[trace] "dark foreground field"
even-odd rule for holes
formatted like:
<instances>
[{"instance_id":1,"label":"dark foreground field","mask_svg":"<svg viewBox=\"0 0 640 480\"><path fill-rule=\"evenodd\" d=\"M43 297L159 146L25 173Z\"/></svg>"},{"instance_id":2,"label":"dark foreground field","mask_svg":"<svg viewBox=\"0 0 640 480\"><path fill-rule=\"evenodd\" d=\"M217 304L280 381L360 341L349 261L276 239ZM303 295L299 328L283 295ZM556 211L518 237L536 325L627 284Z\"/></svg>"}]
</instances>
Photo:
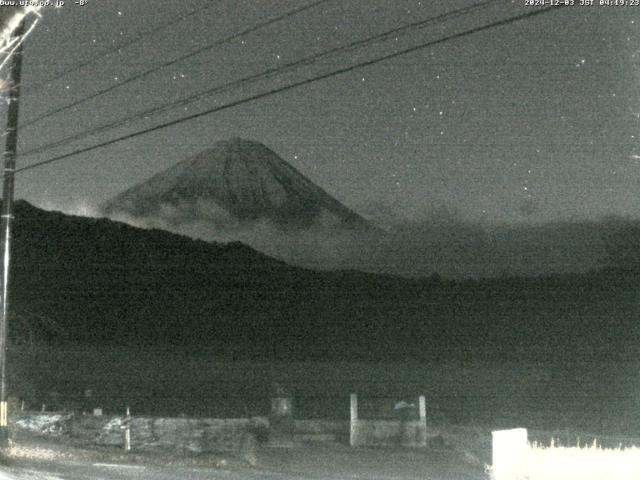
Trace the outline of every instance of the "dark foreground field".
<instances>
[{"instance_id":1,"label":"dark foreground field","mask_svg":"<svg viewBox=\"0 0 640 480\"><path fill-rule=\"evenodd\" d=\"M640 364L630 362L562 362L549 358L525 362L273 362L220 360L211 352L190 353L184 350L113 348L42 348L31 351L12 349L9 366L11 375L10 395L25 400L26 406L39 409L44 404L47 409L102 407L108 413L121 413L127 405L138 415L222 417L242 417L268 414L271 396L276 382L293 396L296 418L349 419L349 393L358 393L362 417L384 418L392 414L392 402L426 395L428 425L485 425L494 428L521 426L532 429L624 434L632 435L640 431Z\"/></svg>"},{"instance_id":2,"label":"dark foreground field","mask_svg":"<svg viewBox=\"0 0 640 480\"><path fill-rule=\"evenodd\" d=\"M429 479L436 480L487 480L484 465L459 450L441 445L424 449L384 449L354 448L334 443L303 443L291 449L261 447L256 453L256 462L251 466L235 454L187 456L174 452L138 453L124 454L121 450L88 448L67 444L64 439L26 436L24 432L17 432L14 446L10 452L8 466L0 466L0 479L46 480L75 479L174 479L197 480L201 479L242 480L264 479L283 480L315 479L320 480L388 480L401 478L405 480Z\"/></svg>"}]
</instances>

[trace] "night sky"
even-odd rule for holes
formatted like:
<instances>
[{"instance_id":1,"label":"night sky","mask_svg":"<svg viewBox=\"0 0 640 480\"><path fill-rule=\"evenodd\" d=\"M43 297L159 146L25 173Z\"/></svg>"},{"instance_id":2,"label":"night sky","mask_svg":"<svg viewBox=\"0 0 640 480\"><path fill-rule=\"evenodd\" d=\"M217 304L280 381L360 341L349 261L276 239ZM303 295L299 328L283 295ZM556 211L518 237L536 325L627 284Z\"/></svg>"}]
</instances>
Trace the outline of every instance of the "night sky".
<instances>
[{"instance_id":1,"label":"night sky","mask_svg":"<svg viewBox=\"0 0 640 480\"><path fill-rule=\"evenodd\" d=\"M414 219L443 210L461 218L490 223L541 222L562 219L597 219L610 214L640 218L640 7L565 7L453 40L94 151L19 174L15 194L41 207L88 214L100 202L221 140L235 136L261 141L342 202L364 214L391 214ZM43 8L42 19L26 42L20 120L25 122L218 40L305 5L301 0L196 0L173 2L166 0L90 0L82 7L69 0L63 8ZM192 57L19 131L22 152L170 101L410 23L475 4L480 1L338 0L328 2ZM534 10L522 0L492 2L464 15L333 56L283 75L202 99L41 154L18 157L19 167L316 75ZM208 7L183 21L146 36L90 65L49 82L59 73L190 12Z\"/></svg>"}]
</instances>

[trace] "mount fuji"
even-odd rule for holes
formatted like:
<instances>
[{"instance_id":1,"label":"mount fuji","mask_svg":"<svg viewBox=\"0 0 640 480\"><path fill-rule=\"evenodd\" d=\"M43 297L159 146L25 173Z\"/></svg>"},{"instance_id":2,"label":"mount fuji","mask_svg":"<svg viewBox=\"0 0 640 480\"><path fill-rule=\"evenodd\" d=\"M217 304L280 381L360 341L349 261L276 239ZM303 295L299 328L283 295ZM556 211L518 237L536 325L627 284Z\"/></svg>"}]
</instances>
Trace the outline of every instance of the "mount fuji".
<instances>
[{"instance_id":1,"label":"mount fuji","mask_svg":"<svg viewBox=\"0 0 640 480\"><path fill-rule=\"evenodd\" d=\"M267 225L282 232L299 232L319 227L326 232L372 232L379 229L342 204L261 143L237 138L216 143L213 147L189 159L182 161L118 195L101 206L101 213L109 217L150 222L152 227L167 226L173 230L196 223L200 225L206 224L226 232L241 230L256 224Z\"/></svg>"}]
</instances>

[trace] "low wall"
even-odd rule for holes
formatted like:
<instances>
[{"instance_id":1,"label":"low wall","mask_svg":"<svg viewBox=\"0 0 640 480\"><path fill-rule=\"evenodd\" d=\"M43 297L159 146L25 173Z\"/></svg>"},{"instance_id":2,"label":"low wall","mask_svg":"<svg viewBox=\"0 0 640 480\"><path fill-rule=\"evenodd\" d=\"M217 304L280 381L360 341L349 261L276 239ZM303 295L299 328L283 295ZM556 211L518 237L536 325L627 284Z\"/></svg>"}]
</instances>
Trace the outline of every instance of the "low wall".
<instances>
[{"instance_id":1,"label":"low wall","mask_svg":"<svg viewBox=\"0 0 640 480\"><path fill-rule=\"evenodd\" d=\"M260 417L249 419L206 419L134 417L130 422L132 447L137 450L171 448L175 448L198 452L216 452L239 451L247 432L268 428L268 419ZM13 424L18 427L30 430L38 433L58 435L67 434L90 443L107 446L123 446L123 416L75 416L71 414L50 414L44 413L18 415L14 419Z\"/></svg>"},{"instance_id":2,"label":"low wall","mask_svg":"<svg viewBox=\"0 0 640 480\"><path fill-rule=\"evenodd\" d=\"M400 445L410 447L422 447L426 446L427 440L427 432L424 423L418 420L401 423L397 421L383 420L364 420L360 419L352 421L351 442L352 446Z\"/></svg>"},{"instance_id":3,"label":"low wall","mask_svg":"<svg viewBox=\"0 0 640 480\"><path fill-rule=\"evenodd\" d=\"M11 415L9 419L9 427L22 429L45 435L61 435L71 433L73 415L69 413L29 413L25 412L15 415Z\"/></svg>"},{"instance_id":4,"label":"low wall","mask_svg":"<svg viewBox=\"0 0 640 480\"><path fill-rule=\"evenodd\" d=\"M249 419L238 419L133 417L130 424L132 448L139 450L169 448L177 448L197 452L217 452L238 451L248 432L268 436L269 422L266 417L256 417ZM426 429L426 421L412 420L402 423L391 420L356 420L350 425L350 421L332 421L317 419L294 420L294 442L312 441L349 442L351 436L352 446L382 445L425 446L429 434ZM118 447L123 445L123 416L111 416L76 415L69 413L48 413L24 412L12 416L10 420L12 427L47 435L68 435L91 444Z\"/></svg>"},{"instance_id":5,"label":"low wall","mask_svg":"<svg viewBox=\"0 0 640 480\"><path fill-rule=\"evenodd\" d=\"M349 438L349 421L333 421L317 419L307 419L303 420L294 420L294 440L299 441L342 441L347 442Z\"/></svg>"}]
</instances>

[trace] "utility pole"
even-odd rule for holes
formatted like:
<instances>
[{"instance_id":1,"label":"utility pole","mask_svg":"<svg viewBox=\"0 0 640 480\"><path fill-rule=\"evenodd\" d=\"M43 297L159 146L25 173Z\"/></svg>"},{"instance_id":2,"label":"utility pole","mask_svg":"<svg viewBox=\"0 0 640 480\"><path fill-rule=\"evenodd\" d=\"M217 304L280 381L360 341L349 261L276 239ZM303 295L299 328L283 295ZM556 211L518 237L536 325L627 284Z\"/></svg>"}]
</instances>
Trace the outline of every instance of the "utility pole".
<instances>
[{"instance_id":1,"label":"utility pole","mask_svg":"<svg viewBox=\"0 0 640 480\"><path fill-rule=\"evenodd\" d=\"M18 38L20 42L11 59L11 68L8 81L9 94L8 115L6 133L6 148L4 154L3 193L0 228L2 237L2 249L3 267L2 271L0 321L0 447L7 447L9 438L7 419L8 415L6 385L6 362L7 334L9 307L10 250L11 244L11 226L13 218L14 180L17 150L18 119L22 58L22 43L20 38L24 34L25 24L23 20L15 31L13 36Z\"/></svg>"}]
</instances>

